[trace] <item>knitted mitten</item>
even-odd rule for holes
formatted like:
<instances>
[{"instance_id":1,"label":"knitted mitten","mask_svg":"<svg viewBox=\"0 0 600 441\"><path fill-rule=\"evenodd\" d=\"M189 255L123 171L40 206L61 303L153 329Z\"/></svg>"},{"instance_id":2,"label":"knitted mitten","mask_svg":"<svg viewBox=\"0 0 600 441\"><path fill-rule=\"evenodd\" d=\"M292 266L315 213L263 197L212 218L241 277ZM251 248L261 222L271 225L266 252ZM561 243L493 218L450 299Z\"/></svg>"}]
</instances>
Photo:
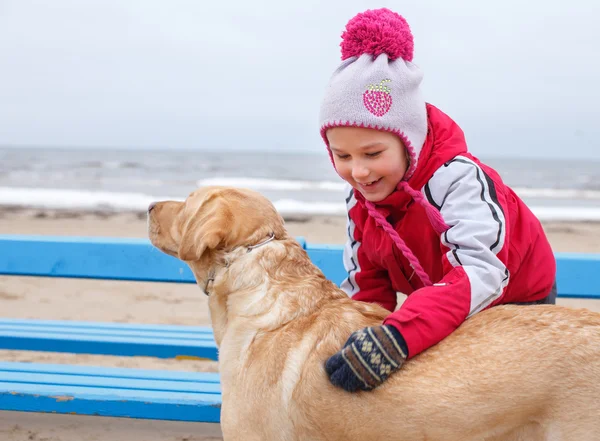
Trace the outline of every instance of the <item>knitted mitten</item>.
<instances>
[{"instance_id":1,"label":"knitted mitten","mask_svg":"<svg viewBox=\"0 0 600 441\"><path fill-rule=\"evenodd\" d=\"M395 327L388 325L377 326L365 328L352 334L342 349L327 360L325 368L332 384L348 391L353 392L359 389L366 390L372 390L383 382L395 371L399 369L408 356L407 346L403 337Z\"/></svg>"}]
</instances>

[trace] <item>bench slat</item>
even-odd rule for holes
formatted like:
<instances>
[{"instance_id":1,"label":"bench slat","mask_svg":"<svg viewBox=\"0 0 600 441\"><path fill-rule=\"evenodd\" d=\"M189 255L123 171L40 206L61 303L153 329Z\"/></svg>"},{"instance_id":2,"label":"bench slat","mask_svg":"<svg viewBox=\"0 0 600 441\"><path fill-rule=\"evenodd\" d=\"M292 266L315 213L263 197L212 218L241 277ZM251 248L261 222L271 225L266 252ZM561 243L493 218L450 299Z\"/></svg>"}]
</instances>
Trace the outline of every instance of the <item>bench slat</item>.
<instances>
[{"instance_id":1,"label":"bench slat","mask_svg":"<svg viewBox=\"0 0 600 441\"><path fill-rule=\"evenodd\" d=\"M45 333L60 334L71 336L75 334L80 337L104 337L108 338L112 337L124 339L132 339L136 338L141 340L146 339L172 340L176 342L188 340L195 341L205 341L214 342L213 333L171 332L150 331L146 332L137 330L114 330L92 329L49 326L45 326L33 321L30 325L26 324L9 325L0 323L0 334L7 332L14 332L34 334L43 334Z\"/></svg>"},{"instance_id":2,"label":"bench slat","mask_svg":"<svg viewBox=\"0 0 600 441\"><path fill-rule=\"evenodd\" d=\"M557 265L557 280L558 296L566 298L600 299L600 254L566 253L556 253Z\"/></svg>"},{"instance_id":3,"label":"bench slat","mask_svg":"<svg viewBox=\"0 0 600 441\"><path fill-rule=\"evenodd\" d=\"M130 356L150 356L160 358L190 357L203 359L216 360L219 355L214 341L199 339L195 341L191 339L128 337L91 335L80 335L63 333L18 331L0 330L0 348L12 350L25 350L52 352L60 352L83 353L101 355Z\"/></svg>"},{"instance_id":4,"label":"bench slat","mask_svg":"<svg viewBox=\"0 0 600 441\"><path fill-rule=\"evenodd\" d=\"M214 383L219 383L219 374L208 372L195 372L160 370L154 370L134 368L110 368L90 366L59 364L33 363L21 362L0 362L0 375L4 372L20 372L29 373L74 375L93 376L105 378L142 379L165 381L195 382Z\"/></svg>"},{"instance_id":5,"label":"bench slat","mask_svg":"<svg viewBox=\"0 0 600 441\"><path fill-rule=\"evenodd\" d=\"M220 417L221 394L218 374L136 369L108 368L79 366L0 362L0 410L71 413L77 414L205 422L218 422Z\"/></svg>"},{"instance_id":6,"label":"bench slat","mask_svg":"<svg viewBox=\"0 0 600 441\"><path fill-rule=\"evenodd\" d=\"M14 383L33 384L51 386L64 386L95 387L113 389L154 391L171 392L185 392L211 394L220 394L220 385L216 383L166 381L112 377L105 377L76 375L9 372L0 372L0 381L6 383Z\"/></svg>"},{"instance_id":7,"label":"bench slat","mask_svg":"<svg viewBox=\"0 0 600 441\"><path fill-rule=\"evenodd\" d=\"M156 249L148 239L58 236L0 235L0 274L9 275L117 280L162 282L185 283L196 283L193 274L187 265L179 259L165 254ZM305 247L305 240L298 236L297 240Z\"/></svg>"},{"instance_id":8,"label":"bench slat","mask_svg":"<svg viewBox=\"0 0 600 441\"><path fill-rule=\"evenodd\" d=\"M148 239L119 238L69 237L5 235L0 237L0 274L30 276L127 280L140 281L195 283L193 275L184 262L153 249Z\"/></svg>"},{"instance_id":9,"label":"bench slat","mask_svg":"<svg viewBox=\"0 0 600 441\"><path fill-rule=\"evenodd\" d=\"M106 389L69 386L52 386L44 385L0 382L0 410L16 411L49 412L55 413L120 417L203 422L219 422L221 401L219 396L214 394L204 394L145 391L134 391L122 389Z\"/></svg>"},{"instance_id":10,"label":"bench slat","mask_svg":"<svg viewBox=\"0 0 600 441\"><path fill-rule=\"evenodd\" d=\"M169 332L180 333L202 333L212 335L212 328L208 326L174 325L166 324L151 324L129 323L107 322L91 322L85 321L29 319L9 318L0 318L0 325L49 326L63 328L70 328L77 332L77 329L93 329L123 331L141 331L146 332L157 331L165 334Z\"/></svg>"},{"instance_id":11,"label":"bench slat","mask_svg":"<svg viewBox=\"0 0 600 441\"><path fill-rule=\"evenodd\" d=\"M103 388L63 385L41 384L13 383L0 381L0 396L4 394L40 395L66 401L74 399L80 399L93 400L99 402L114 400L116 399L142 401L158 403L170 403L175 405L179 405L187 403L201 405L206 402L218 404L220 401L220 395L211 393L209 394L190 392L184 392L178 391L174 392L157 390L140 390L114 387L112 388Z\"/></svg>"},{"instance_id":12,"label":"bench slat","mask_svg":"<svg viewBox=\"0 0 600 441\"><path fill-rule=\"evenodd\" d=\"M162 358L187 357L216 360L218 353L211 328L176 325L142 325L136 324L80 322L21 319L7 319L0 319L0 348L6 349L80 353L129 356L149 356Z\"/></svg>"}]
</instances>

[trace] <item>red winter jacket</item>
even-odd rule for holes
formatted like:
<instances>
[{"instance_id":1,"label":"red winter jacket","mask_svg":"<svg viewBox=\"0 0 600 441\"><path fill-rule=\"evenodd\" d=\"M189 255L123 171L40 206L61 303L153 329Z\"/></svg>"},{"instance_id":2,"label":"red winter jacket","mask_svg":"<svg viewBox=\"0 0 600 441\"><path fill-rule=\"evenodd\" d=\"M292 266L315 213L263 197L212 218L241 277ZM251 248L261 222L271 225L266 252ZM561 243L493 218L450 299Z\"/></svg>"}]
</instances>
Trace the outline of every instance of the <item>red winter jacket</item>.
<instances>
[{"instance_id":1,"label":"red winter jacket","mask_svg":"<svg viewBox=\"0 0 600 441\"><path fill-rule=\"evenodd\" d=\"M344 262L349 277L340 285L353 299L379 304L393 312L397 306L396 291L408 296L400 308L388 316L384 322L397 328L406 341L411 358L442 340L473 314L492 306L505 303L536 301L548 295L555 280L555 258L539 221L510 188L504 184L499 175L468 152L463 133L456 123L435 107L428 105L428 134L418 159L416 171L408 182L412 188L423 193L429 202L439 210L449 229L440 235L434 231L422 206L414 201L408 193L398 190L376 205L378 211L383 214L418 259L434 285L425 287L404 256L391 239L368 213L361 193L351 189L347 198L349 239L345 247Z\"/></svg>"}]
</instances>

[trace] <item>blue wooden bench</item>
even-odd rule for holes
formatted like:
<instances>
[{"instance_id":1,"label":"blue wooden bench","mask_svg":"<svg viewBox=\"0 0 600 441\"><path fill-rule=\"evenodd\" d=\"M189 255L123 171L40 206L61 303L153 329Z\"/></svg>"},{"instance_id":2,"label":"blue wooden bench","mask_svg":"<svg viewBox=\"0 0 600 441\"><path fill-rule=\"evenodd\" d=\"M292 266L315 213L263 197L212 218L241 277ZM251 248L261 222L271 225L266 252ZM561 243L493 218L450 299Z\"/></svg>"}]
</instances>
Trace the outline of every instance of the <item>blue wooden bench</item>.
<instances>
[{"instance_id":1,"label":"blue wooden bench","mask_svg":"<svg viewBox=\"0 0 600 441\"><path fill-rule=\"evenodd\" d=\"M27 411L35 412L107 416L186 421L219 422L221 401L219 377L217 373L204 373L150 370L127 368L112 368L12 362L0 362L0 410Z\"/></svg>"},{"instance_id":2,"label":"blue wooden bench","mask_svg":"<svg viewBox=\"0 0 600 441\"><path fill-rule=\"evenodd\" d=\"M132 356L145 356L161 358L180 358L217 360L217 348L213 337L212 328L195 326L130 324L94 322L0 318L0 349L6 349L94 354L99 355Z\"/></svg>"},{"instance_id":3,"label":"blue wooden bench","mask_svg":"<svg viewBox=\"0 0 600 441\"><path fill-rule=\"evenodd\" d=\"M221 400L218 375L214 374L168 371L0 362L0 410L70 413L141 418L207 422L218 422ZM185 283L195 283L192 273L184 263L157 250L146 239L133 239L0 235L0 275L101 279ZM9 349L136 356L142 355L165 358L188 357L216 359L217 353L210 328L186 326L125 324L1 318L0 323L0 349ZM558 270L557 281L559 297L600 299L600 285L595 274L600 273L600 255L557 253ZM345 276L341 246L311 245L299 238L311 259L329 279L339 284Z\"/></svg>"}]
</instances>

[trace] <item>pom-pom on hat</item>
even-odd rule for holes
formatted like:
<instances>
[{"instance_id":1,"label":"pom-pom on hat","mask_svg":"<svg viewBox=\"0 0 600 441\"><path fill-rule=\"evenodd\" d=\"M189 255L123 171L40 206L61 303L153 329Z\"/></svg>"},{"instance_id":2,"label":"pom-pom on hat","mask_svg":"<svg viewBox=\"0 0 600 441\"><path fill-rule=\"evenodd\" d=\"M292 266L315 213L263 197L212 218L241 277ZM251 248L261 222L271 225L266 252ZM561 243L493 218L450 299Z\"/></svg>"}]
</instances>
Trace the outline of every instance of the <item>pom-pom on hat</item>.
<instances>
[{"instance_id":1,"label":"pom-pom on hat","mask_svg":"<svg viewBox=\"0 0 600 441\"><path fill-rule=\"evenodd\" d=\"M368 10L352 18L346 25L346 29L342 34L341 50L342 54L342 60L352 57L357 57L363 54L370 54L376 57L382 54L387 54L388 58L393 61L399 58L411 62L413 58L414 43L412 34L408 24L404 18L398 14L384 8L377 10Z\"/></svg>"},{"instance_id":2,"label":"pom-pom on hat","mask_svg":"<svg viewBox=\"0 0 600 441\"><path fill-rule=\"evenodd\" d=\"M357 15L348 22L342 36L341 48L342 62L332 75L323 100L319 118L321 134L329 150L326 133L329 128L340 126L356 126L384 130L398 135L406 146L410 162L409 169L402 180L408 180L414 172L419 154L425 140L427 129L427 117L425 101L421 94L419 87L423 76L419 68L412 63L414 46L413 36L406 20L398 14L386 8L374 10L368 10Z\"/></svg>"}]
</instances>

